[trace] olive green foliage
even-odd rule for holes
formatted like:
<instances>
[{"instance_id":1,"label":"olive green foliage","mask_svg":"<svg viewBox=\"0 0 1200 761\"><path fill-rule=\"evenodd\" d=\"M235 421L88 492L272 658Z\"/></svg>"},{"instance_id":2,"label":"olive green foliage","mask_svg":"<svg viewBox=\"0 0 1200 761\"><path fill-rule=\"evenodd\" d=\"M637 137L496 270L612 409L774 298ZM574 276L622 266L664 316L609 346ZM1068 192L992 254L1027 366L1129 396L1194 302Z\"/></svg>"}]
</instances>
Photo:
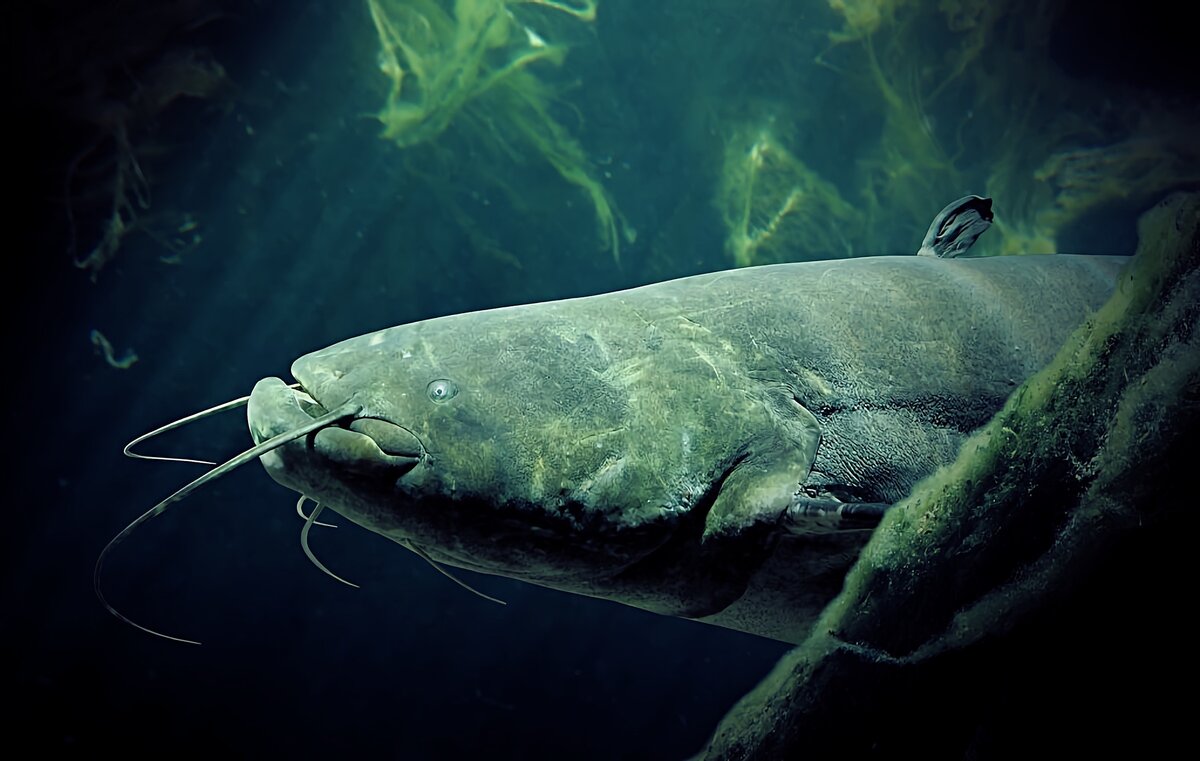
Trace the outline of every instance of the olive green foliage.
<instances>
[{"instance_id":1,"label":"olive green foliage","mask_svg":"<svg viewBox=\"0 0 1200 761\"><path fill-rule=\"evenodd\" d=\"M478 189L500 191L514 208L521 209L540 178L522 165L530 158L542 159L564 181L579 190L593 209L601 245L619 261L621 243L633 237L579 142L554 113L556 91L542 75L562 64L568 49L554 39L562 18L574 23L592 23L597 12L594 0L367 0L371 18L378 36L380 68L391 84L378 118L384 126L381 136L403 149L436 143L432 161L415 170L478 250L516 265L520 262L477 225L442 178L465 171L465 183ZM469 167L459 153L471 152ZM452 140L445 137L451 129L457 133Z\"/></svg>"},{"instance_id":2,"label":"olive green foliage","mask_svg":"<svg viewBox=\"0 0 1200 761\"><path fill-rule=\"evenodd\" d=\"M836 188L808 167L779 142L770 131L745 129L728 142L718 192L718 205L728 232L726 247L736 266L794 261L801 258L828 259L852 255L856 228L862 225L862 214L841 198Z\"/></svg>"},{"instance_id":3,"label":"olive green foliage","mask_svg":"<svg viewBox=\"0 0 1200 761\"><path fill-rule=\"evenodd\" d=\"M711 743L709 758L777 758L796 752L837 748L854 756L853 734L863 746L897 744L887 731L908 732L907 744L940 743L955 735L946 725L931 734L923 719L937 724L937 708L896 703L905 692L957 695L972 689L975 671L1004 654L1037 617L1065 599L1100 566L1135 575L1139 569L1125 565L1120 549L1153 526L1179 527L1189 510L1186 438L1200 424L1200 335L1200 196L1175 195L1142 217L1138 252L1109 302L1076 331L1049 366L1021 386L998 415L964 445L956 462L919 484L909 497L889 513L846 580L844 591L826 610L808 640L776 666L775 672L728 715ZM1145 584L1179 584L1181 580L1151 578ZM1123 610L1109 607L1103 616L1119 618Z\"/></svg>"},{"instance_id":4,"label":"olive green foliage","mask_svg":"<svg viewBox=\"0 0 1200 761\"><path fill-rule=\"evenodd\" d=\"M976 253L1053 253L1063 230L1089 212L1123 201L1142 208L1165 191L1200 179L1200 156L1189 139L1200 127L1195 111L1167 110L1150 97L1122 90L1116 110L1112 87L1103 89L1068 79L1051 60L1048 42L1062 5L1042 0L1000 4L978 0L943 0L937 4L895 0L828 0L820 48L807 57L780 48L771 110L765 119L753 109L728 108L716 120L727 141L716 204L727 226L727 253L738 266L827 254L834 239L845 256L913 252L927 224L945 203L968 192L994 196L997 210L996 230L980 240ZM758 143L744 138L769 128L786 161L757 161ZM809 167L833 150L838 151L838 164L813 171ZM865 140L846 144L836 132L863 130ZM818 2L812 17L822 19Z\"/></svg>"},{"instance_id":5,"label":"olive green foliage","mask_svg":"<svg viewBox=\"0 0 1200 761\"><path fill-rule=\"evenodd\" d=\"M992 3L985 0L705 0L679 5L587 0L367 0L386 88L378 115L385 138L401 148L401 171L478 253L519 269L539 244L554 249L558 258L591 258L593 239L619 263L627 252L645 280L717 267L833 257L914 253L932 217L949 201L971 192L995 198L996 222L973 254L1050 253L1070 246L1072 231L1115 206L1133 212L1169 190L1200 181L1200 155L1190 137L1200 131L1197 106L1112 83L1093 83L1068 76L1051 57L1051 40L1064 6L1049 0ZM637 225L650 231L646 245L634 248L635 233L619 209L637 213Z\"/></svg>"}]
</instances>

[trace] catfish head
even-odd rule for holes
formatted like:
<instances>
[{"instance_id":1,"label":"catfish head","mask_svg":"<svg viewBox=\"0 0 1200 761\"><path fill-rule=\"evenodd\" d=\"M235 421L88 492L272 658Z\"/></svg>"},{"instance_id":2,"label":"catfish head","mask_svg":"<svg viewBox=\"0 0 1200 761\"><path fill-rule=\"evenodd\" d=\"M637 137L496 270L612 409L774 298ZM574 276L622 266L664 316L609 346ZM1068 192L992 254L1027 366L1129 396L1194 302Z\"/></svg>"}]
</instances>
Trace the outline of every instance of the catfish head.
<instances>
[{"instance_id":1,"label":"catfish head","mask_svg":"<svg viewBox=\"0 0 1200 761\"><path fill-rule=\"evenodd\" d=\"M271 377L258 382L248 402L248 423L256 444L308 427L334 410L352 410L338 420L266 452L260 459L275 481L438 563L622 602L661 613L690 617L712 616L737 599L776 541L779 522L813 463L820 436L817 422L777 373L748 370L743 351L674 310L657 315L623 293L444 317L381 330L302 356L291 368L299 387Z\"/></svg>"}]
</instances>

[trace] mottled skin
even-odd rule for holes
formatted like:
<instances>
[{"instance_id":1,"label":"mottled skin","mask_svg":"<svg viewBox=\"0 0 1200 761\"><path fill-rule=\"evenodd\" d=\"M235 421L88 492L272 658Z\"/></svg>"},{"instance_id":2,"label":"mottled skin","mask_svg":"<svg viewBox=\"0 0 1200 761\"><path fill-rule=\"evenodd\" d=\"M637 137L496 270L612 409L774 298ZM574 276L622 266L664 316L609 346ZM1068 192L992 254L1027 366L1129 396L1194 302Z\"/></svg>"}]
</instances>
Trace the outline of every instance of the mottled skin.
<instances>
[{"instance_id":1,"label":"mottled skin","mask_svg":"<svg viewBox=\"0 0 1200 761\"><path fill-rule=\"evenodd\" d=\"M918 257L883 257L770 266L703 275L611 294L451 316L405 325L354 338L298 359L291 370L320 409L299 398L276 378L258 382L248 412L252 435L259 442L349 401L364 408L349 428L327 428L261 458L272 477L375 532L419 548L437 561L795 642L834 593L866 532L797 532L792 515L807 500L894 503L937 466L950 460L965 434L985 422L1018 384L1048 361L1070 331L1105 300L1125 259L1111 257L1033 256L953 260ZM435 402L430 385L434 388L458 393Z\"/></svg>"}]
</instances>

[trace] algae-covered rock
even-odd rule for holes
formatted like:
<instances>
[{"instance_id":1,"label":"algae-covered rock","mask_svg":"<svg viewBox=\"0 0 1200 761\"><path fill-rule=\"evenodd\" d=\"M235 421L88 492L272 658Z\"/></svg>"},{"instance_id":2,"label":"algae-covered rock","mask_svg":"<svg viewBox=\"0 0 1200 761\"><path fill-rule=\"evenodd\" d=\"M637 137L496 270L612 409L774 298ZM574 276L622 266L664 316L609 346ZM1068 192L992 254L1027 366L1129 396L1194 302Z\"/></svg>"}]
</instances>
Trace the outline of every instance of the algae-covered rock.
<instances>
[{"instance_id":1,"label":"algae-covered rock","mask_svg":"<svg viewBox=\"0 0 1200 761\"><path fill-rule=\"evenodd\" d=\"M1177 194L1146 213L1139 222L1140 245L1111 300L1079 328L1050 365L1023 385L995 418L965 444L956 462L925 481L885 519L810 636L724 718L702 757L746 759L908 754L977 758L1046 751L1052 745L1071 750L1108 749L1127 741L1145 753L1183 730L1184 708L1159 687L1181 678L1191 641L1179 619L1190 606L1190 530L1196 502L1184 451L1200 417L1200 354L1196 347L1200 296L1200 196Z\"/></svg>"}]
</instances>

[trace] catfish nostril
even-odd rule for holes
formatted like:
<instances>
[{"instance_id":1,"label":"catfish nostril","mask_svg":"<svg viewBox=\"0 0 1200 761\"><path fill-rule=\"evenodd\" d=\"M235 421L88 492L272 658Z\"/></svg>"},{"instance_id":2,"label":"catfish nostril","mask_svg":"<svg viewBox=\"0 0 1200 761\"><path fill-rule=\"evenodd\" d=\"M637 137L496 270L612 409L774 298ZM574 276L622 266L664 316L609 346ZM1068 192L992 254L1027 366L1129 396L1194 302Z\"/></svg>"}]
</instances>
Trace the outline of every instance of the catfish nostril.
<instances>
[{"instance_id":1,"label":"catfish nostril","mask_svg":"<svg viewBox=\"0 0 1200 761\"><path fill-rule=\"evenodd\" d=\"M424 448L416 436L405 429L388 421L372 418L360 418L352 421L349 426L350 430L367 436L372 439L385 454L396 456L413 457L420 457Z\"/></svg>"}]
</instances>

